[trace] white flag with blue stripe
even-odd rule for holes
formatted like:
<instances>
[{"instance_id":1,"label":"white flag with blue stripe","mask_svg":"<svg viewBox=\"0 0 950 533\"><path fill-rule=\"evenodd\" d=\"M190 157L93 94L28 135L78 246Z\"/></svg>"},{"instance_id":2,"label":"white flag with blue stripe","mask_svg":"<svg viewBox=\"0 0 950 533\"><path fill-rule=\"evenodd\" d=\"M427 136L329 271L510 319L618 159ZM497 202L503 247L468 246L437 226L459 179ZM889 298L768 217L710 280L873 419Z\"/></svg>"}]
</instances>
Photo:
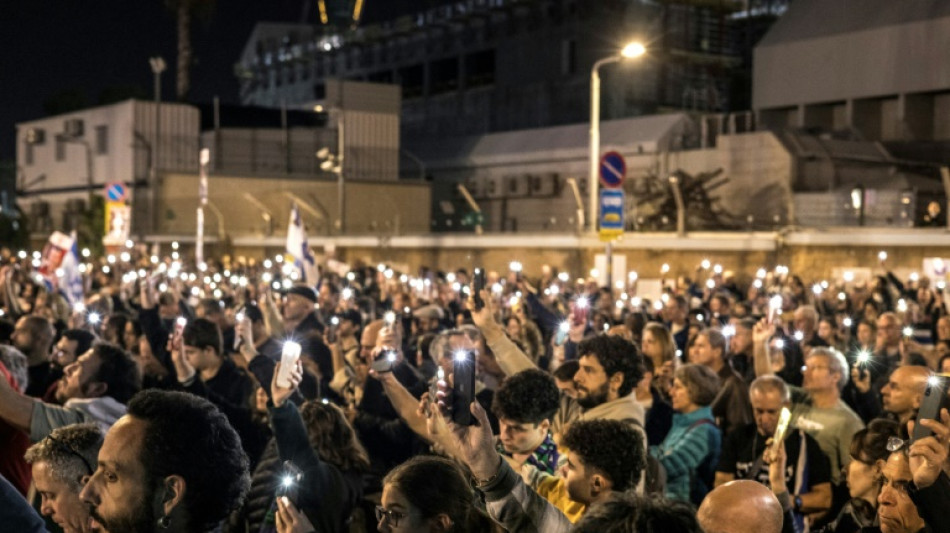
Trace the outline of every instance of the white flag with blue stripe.
<instances>
[{"instance_id":1,"label":"white flag with blue stripe","mask_svg":"<svg viewBox=\"0 0 950 533\"><path fill-rule=\"evenodd\" d=\"M289 223L287 232L286 249L287 253L293 256L294 260L294 264L300 272L303 281L310 285L315 285L318 281L319 276L317 271L315 259L309 248L306 231L296 203L294 203L291 210Z\"/></svg>"},{"instance_id":2,"label":"white flag with blue stripe","mask_svg":"<svg viewBox=\"0 0 950 533\"><path fill-rule=\"evenodd\" d=\"M80 261L77 236L74 230L70 236L72 242L70 247L64 256L60 267L62 271L61 285L61 289L72 305L83 301L84 295L84 288L82 276L78 268Z\"/></svg>"}]
</instances>

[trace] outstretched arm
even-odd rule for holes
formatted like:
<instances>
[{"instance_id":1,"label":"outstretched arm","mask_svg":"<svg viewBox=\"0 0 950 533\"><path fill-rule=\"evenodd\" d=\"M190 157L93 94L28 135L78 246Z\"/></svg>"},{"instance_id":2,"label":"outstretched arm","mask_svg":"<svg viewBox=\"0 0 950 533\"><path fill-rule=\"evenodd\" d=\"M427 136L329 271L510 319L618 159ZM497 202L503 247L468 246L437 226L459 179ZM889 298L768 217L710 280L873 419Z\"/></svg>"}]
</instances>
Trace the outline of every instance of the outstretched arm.
<instances>
[{"instance_id":1,"label":"outstretched arm","mask_svg":"<svg viewBox=\"0 0 950 533\"><path fill-rule=\"evenodd\" d=\"M534 362L513 342L506 336L503 328L494 318L491 302L491 295L489 291L483 290L480 295L484 303L482 308L478 309L473 298L469 298L467 305L472 314L473 321L485 338L485 342L492 350L501 369L509 376L526 369L536 368Z\"/></svg>"}]
</instances>

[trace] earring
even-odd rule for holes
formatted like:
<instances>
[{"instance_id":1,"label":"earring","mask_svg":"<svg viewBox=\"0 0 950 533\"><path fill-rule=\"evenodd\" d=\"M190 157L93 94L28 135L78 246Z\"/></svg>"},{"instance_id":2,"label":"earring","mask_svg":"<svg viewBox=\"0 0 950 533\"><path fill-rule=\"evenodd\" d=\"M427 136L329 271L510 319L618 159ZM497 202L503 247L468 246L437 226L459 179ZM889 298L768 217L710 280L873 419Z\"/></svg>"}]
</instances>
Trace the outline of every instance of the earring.
<instances>
[{"instance_id":1,"label":"earring","mask_svg":"<svg viewBox=\"0 0 950 533\"><path fill-rule=\"evenodd\" d=\"M170 519L167 515L163 515L162 517L157 520L157 522L158 526L162 529L167 529L170 525Z\"/></svg>"}]
</instances>

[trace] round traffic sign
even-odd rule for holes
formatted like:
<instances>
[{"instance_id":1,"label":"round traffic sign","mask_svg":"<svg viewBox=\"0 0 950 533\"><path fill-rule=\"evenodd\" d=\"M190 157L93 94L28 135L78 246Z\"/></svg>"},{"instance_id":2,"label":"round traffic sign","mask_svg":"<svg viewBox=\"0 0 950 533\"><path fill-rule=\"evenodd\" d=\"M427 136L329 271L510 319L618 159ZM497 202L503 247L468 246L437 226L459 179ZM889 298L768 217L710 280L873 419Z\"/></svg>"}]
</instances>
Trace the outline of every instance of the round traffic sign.
<instances>
[{"instance_id":1,"label":"round traffic sign","mask_svg":"<svg viewBox=\"0 0 950 533\"><path fill-rule=\"evenodd\" d=\"M626 174L626 166L625 161L622 155L615 151L604 153L600 160L599 171L599 180L603 187L610 189L616 189L621 188Z\"/></svg>"},{"instance_id":2,"label":"round traffic sign","mask_svg":"<svg viewBox=\"0 0 950 533\"><path fill-rule=\"evenodd\" d=\"M126 197L126 190L125 185L119 182L111 182L106 185L105 190L106 196L109 201L116 202L124 201Z\"/></svg>"}]
</instances>

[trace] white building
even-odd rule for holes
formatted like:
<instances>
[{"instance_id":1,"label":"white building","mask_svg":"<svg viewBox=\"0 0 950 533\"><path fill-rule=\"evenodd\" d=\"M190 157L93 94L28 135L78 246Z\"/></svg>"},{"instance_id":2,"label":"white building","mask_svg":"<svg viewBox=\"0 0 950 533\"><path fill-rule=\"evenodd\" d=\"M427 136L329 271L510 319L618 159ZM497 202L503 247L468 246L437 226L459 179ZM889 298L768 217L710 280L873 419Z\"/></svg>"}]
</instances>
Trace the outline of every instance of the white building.
<instances>
[{"instance_id":1,"label":"white building","mask_svg":"<svg viewBox=\"0 0 950 533\"><path fill-rule=\"evenodd\" d=\"M152 102L129 100L118 103L17 124L18 203L30 217L32 233L47 233L54 229L70 230L75 226L75 219L85 208L90 195L101 194L105 184L116 182L124 184L133 202L135 217L144 216L151 211L146 197L150 168L156 145L156 105ZM173 171L197 171L200 115L194 106L172 103L161 103L160 108L157 159L157 173ZM137 224L146 223L146 218L136 218Z\"/></svg>"}]
</instances>

